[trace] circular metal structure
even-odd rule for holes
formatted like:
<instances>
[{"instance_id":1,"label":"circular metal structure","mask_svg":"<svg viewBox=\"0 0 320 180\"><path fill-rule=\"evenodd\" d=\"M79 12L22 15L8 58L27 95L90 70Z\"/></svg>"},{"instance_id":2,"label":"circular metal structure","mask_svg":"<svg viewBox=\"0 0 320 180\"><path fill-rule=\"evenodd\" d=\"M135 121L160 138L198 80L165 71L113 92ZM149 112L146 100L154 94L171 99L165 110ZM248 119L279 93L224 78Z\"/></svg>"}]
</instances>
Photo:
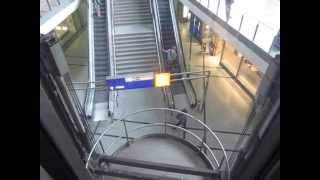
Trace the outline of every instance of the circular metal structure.
<instances>
[{"instance_id":1,"label":"circular metal structure","mask_svg":"<svg viewBox=\"0 0 320 180\"><path fill-rule=\"evenodd\" d=\"M86 164L86 168L88 168L89 162L94 151L97 145L105 134L109 131L116 125L117 125L121 122L123 122L124 129L127 137L128 137L128 134L125 122L124 120L131 116L142 113L152 111L164 111L175 112L179 114L182 114L188 117L187 120L192 120L199 123L201 125L207 130L208 130L212 137L217 141L223 152L224 156L226 160L227 172L227 179L231 178L230 177L230 168L228 160L229 159L221 141L215 133L205 124L200 120L193 116L189 114L179 110L167 108L149 108L140 110L124 115L122 118L115 120L113 124L112 124L103 131L96 141L89 154ZM214 159L216 164L221 167L215 157L214 154L207 144L202 141L201 140L198 136L193 133L192 132L180 127L165 123L155 123L147 125L133 129L132 131L135 131L145 127L154 126L165 126L174 127L186 132L190 134L198 140L200 140L205 147L207 148ZM106 151L107 152L110 148L115 142L115 140L108 148ZM215 168L211 162L212 161L209 161L212 167ZM118 139L121 138L120 136Z\"/></svg>"}]
</instances>

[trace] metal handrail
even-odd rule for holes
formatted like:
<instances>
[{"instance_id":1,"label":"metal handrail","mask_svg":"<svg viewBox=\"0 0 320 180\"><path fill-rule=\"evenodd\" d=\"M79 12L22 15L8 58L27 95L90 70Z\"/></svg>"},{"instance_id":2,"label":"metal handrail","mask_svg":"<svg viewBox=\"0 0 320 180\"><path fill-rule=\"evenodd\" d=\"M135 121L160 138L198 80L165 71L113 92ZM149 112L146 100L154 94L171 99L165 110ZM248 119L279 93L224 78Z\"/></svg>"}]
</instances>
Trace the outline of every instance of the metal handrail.
<instances>
[{"instance_id":1,"label":"metal handrail","mask_svg":"<svg viewBox=\"0 0 320 180\"><path fill-rule=\"evenodd\" d=\"M108 16L107 14L108 29L109 49L109 56L110 72L110 76L113 77L117 76L117 69L115 61L116 61L115 51L115 47L114 32L115 31L114 24L114 7L113 0L108 0L110 1L106 1L106 5ZM115 108L116 103L113 103L111 109L110 106L110 97L111 95L113 99L111 99L115 102L117 101L117 93L112 91L108 91L108 100L109 98L108 106L109 112L110 110L110 109L114 110ZM110 113L113 114L113 112Z\"/></svg>"},{"instance_id":2,"label":"metal handrail","mask_svg":"<svg viewBox=\"0 0 320 180\"><path fill-rule=\"evenodd\" d=\"M178 23L176 19L175 8L172 0L169 0L170 11L171 15L172 24L174 31L175 39L178 52L179 61L180 67L181 67L183 72L185 72L187 68L186 69L185 55L184 57L183 46L181 41L181 37L179 28ZM188 98L191 105L195 106L198 100L197 99L196 91L195 90L191 82L189 81L183 81L184 87ZM189 94L186 88L189 84L189 86L192 92L192 94L194 98L194 102L192 104L192 100L190 100L190 96L187 94Z\"/></svg>"},{"instance_id":3,"label":"metal handrail","mask_svg":"<svg viewBox=\"0 0 320 180\"><path fill-rule=\"evenodd\" d=\"M197 118L192 115L179 110L167 108L149 108L141 110L140 110L124 115L122 118L118 119L115 120L114 123L109 126L104 130L96 141L94 145L89 154L86 164L86 168L88 168L89 162L94 151L97 145L100 141L102 137L116 125L117 125L121 122L123 122L124 127L126 136L128 141L128 133L125 121L124 120L131 116L141 113L145 112L154 111L166 111L173 112L184 115L184 116L189 117L185 119L188 120L192 120L199 123L201 125L206 129L209 133L218 143L223 152L225 159L229 159L227 155L224 147L220 139L207 125ZM229 163L230 162L226 161L228 176L227 174L227 179L230 179L230 168ZM204 146L205 142L203 142L203 144ZM168 125L167 123L164 124Z\"/></svg>"},{"instance_id":4,"label":"metal handrail","mask_svg":"<svg viewBox=\"0 0 320 180\"><path fill-rule=\"evenodd\" d=\"M155 0L152 0L152 4L149 0L150 11L153 18L154 34L155 32L156 39L155 37L157 50L158 59L158 63L160 68L160 72L164 71L163 70L163 68L164 62L162 52L162 43L163 41L161 35L159 31L161 28L159 24L159 18L158 14Z\"/></svg>"},{"instance_id":5,"label":"metal handrail","mask_svg":"<svg viewBox=\"0 0 320 180\"><path fill-rule=\"evenodd\" d=\"M88 29L89 49L89 81L91 82L95 82L95 71L94 69L95 65L94 58L95 54L94 45L94 29L93 16L94 16L92 0L88 0L87 2L88 2ZM86 116L91 117L93 110L93 103L95 91L95 83L89 83L89 89L86 94L85 101L85 110Z\"/></svg>"},{"instance_id":6,"label":"metal handrail","mask_svg":"<svg viewBox=\"0 0 320 180\"><path fill-rule=\"evenodd\" d=\"M114 24L114 11L113 13L114 7L113 0L110 0L108 4L107 2L107 8L108 14L107 19L108 17L108 28L109 46L109 56L110 68L110 72L111 76L116 76L117 74L116 63L114 63L116 60L115 52L115 48L114 31L115 31Z\"/></svg>"}]
</instances>

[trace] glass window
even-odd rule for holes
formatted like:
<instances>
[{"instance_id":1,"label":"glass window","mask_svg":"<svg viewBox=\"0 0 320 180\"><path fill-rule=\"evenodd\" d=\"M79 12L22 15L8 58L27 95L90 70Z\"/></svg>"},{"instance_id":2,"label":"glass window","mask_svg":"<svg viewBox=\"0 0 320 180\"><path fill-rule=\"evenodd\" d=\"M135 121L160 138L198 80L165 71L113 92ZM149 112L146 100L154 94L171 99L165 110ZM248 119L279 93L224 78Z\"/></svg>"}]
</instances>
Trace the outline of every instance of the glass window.
<instances>
[{"instance_id":1,"label":"glass window","mask_svg":"<svg viewBox=\"0 0 320 180\"><path fill-rule=\"evenodd\" d=\"M223 57L221 63L234 75L236 75L239 67L241 58L241 54L236 51L230 44L226 43L225 44L225 48L223 53Z\"/></svg>"},{"instance_id":2,"label":"glass window","mask_svg":"<svg viewBox=\"0 0 320 180\"><path fill-rule=\"evenodd\" d=\"M215 14L216 14L218 5L218 1L210 1L209 4L209 10Z\"/></svg>"},{"instance_id":3,"label":"glass window","mask_svg":"<svg viewBox=\"0 0 320 180\"><path fill-rule=\"evenodd\" d=\"M242 34L250 40L252 40L256 29L256 27L258 23L257 19L251 17L247 15L245 15L243 19L240 31Z\"/></svg>"},{"instance_id":4,"label":"glass window","mask_svg":"<svg viewBox=\"0 0 320 180\"><path fill-rule=\"evenodd\" d=\"M224 5L226 5L224 1L222 0L220 0L219 8L217 16L221 18L222 20L226 21L226 6Z\"/></svg>"},{"instance_id":5,"label":"glass window","mask_svg":"<svg viewBox=\"0 0 320 180\"><path fill-rule=\"evenodd\" d=\"M201 0L201 4L205 7L207 8L208 6L208 0Z\"/></svg>"},{"instance_id":6,"label":"glass window","mask_svg":"<svg viewBox=\"0 0 320 180\"><path fill-rule=\"evenodd\" d=\"M273 39L274 37L277 33L278 32L270 28L263 24L259 24L259 25L254 42L261 48L265 51L268 52L272 44Z\"/></svg>"},{"instance_id":7,"label":"glass window","mask_svg":"<svg viewBox=\"0 0 320 180\"><path fill-rule=\"evenodd\" d=\"M259 71L257 67L251 63L246 59L245 58L241 64L241 65L238 76L238 79L254 96L256 93L262 78L263 74Z\"/></svg>"}]
</instances>

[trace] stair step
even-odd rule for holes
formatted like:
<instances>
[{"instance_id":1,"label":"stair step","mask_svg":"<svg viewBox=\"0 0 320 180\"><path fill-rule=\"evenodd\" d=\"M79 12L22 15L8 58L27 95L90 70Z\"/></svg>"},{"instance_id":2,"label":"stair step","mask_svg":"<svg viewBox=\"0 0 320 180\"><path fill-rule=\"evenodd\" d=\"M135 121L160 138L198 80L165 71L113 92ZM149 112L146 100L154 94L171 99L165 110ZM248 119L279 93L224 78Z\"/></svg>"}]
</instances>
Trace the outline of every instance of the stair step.
<instances>
[{"instance_id":1,"label":"stair step","mask_svg":"<svg viewBox=\"0 0 320 180\"><path fill-rule=\"evenodd\" d=\"M95 51L95 56L107 56L107 52L105 51Z\"/></svg>"},{"instance_id":2,"label":"stair step","mask_svg":"<svg viewBox=\"0 0 320 180\"><path fill-rule=\"evenodd\" d=\"M101 46L104 47L108 47L107 41L105 40L100 40L102 39L99 40L95 39L94 44L95 47Z\"/></svg>"},{"instance_id":3,"label":"stair step","mask_svg":"<svg viewBox=\"0 0 320 180\"><path fill-rule=\"evenodd\" d=\"M149 5L148 1L136 1L138 2L124 3L115 3L114 6L116 8L129 7L133 7L137 8L145 6L146 7L150 6Z\"/></svg>"},{"instance_id":4,"label":"stair step","mask_svg":"<svg viewBox=\"0 0 320 180\"><path fill-rule=\"evenodd\" d=\"M118 57L115 59L118 61L120 61L125 60L123 61L134 60L149 59L157 59L157 54L141 54L139 55L134 55L130 56Z\"/></svg>"},{"instance_id":5,"label":"stair step","mask_svg":"<svg viewBox=\"0 0 320 180\"><path fill-rule=\"evenodd\" d=\"M149 16L151 15L149 9L142 11L129 12L122 14L116 14L115 13L114 18L126 17L129 17L137 15L149 15Z\"/></svg>"},{"instance_id":6,"label":"stair step","mask_svg":"<svg viewBox=\"0 0 320 180\"><path fill-rule=\"evenodd\" d=\"M157 66L153 67L143 68L129 69L121 70L117 70L117 74L121 75L128 74L144 73L147 72L155 72L159 70L159 67Z\"/></svg>"},{"instance_id":7,"label":"stair step","mask_svg":"<svg viewBox=\"0 0 320 180\"><path fill-rule=\"evenodd\" d=\"M139 20L141 21L148 20L152 20L151 16L149 15L142 15L140 16L132 16L128 17L114 18L114 22L127 21L135 21Z\"/></svg>"},{"instance_id":8,"label":"stair step","mask_svg":"<svg viewBox=\"0 0 320 180\"><path fill-rule=\"evenodd\" d=\"M99 28L101 28L106 29L107 25L106 27L106 23L95 23L94 25L94 29Z\"/></svg>"},{"instance_id":9,"label":"stair step","mask_svg":"<svg viewBox=\"0 0 320 180\"><path fill-rule=\"evenodd\" d=\"M116 45L121 44L131 44L145 42L154 42L155 45L156 43L155 38L153 37L148 37L150 38L136 39L132 39L124 40L126 39L120 40L115 40L115 43Z\"/></svg>"},{"instance_id":10,"label":"stair step","mask_svg":"<svg viewBox=\"0 0 320 180\"><path fill-rule=\"evenodd\" d=\"M157 54L157 51L155 50L148 50L146 51L129 52L124 52L118 53L120 52L116 52L116 58L124 56L140 55L147 54Z\"/></svg>"},{"instance_id":11,"label":"stair step","mask_svg":"<svg viewBox=\"0 0 320 180\"><path fill-rule=\"evenodd\" d=\"M152 67L156 67L159 65L155 62L151 62L147 64L132 64L118 65L117 63L117 71L120 70L135 69L139 69Z\"/></svg>"},{"instance_id":12,"label":"stair step","mask_svg":"<svg viewBox=\"0 0 320 180\"><path fill-rule=\"evenodd\" d=\"M157 50L156 46L140 47L136 47L134 46L130 48L116 48L116 53L126 52L130 52L134 51L135 52L148 51L150 50L155 51Z\"/></svg>"},{"instance_id":13,"label":"stair step","mask_svg":"<svg viewBox=\"0 0 320 180\"><path fill-rule=\"evenodd\" d=\"M95 66L98 67L99 66L103 66L108 67L109 65L109 61L106 59L102 60L95 60Z\"/></svg>"},{"instance_id":14,"label":"stair step","mask_svg":"<svg viewBox=\"0 0 320 180\"><path fill-rule=\"evenodd\" d=\"M144 59L128 60L123 60L115 62L117 63L117 65L133 64L140 64L147 63L145 64L150 63L152 62L157 64L158 62L155 58L153 59L149 58L151 59Z\"/></svg>"},{"instance_id":15,"label":"stair step","mask_svg":"<svg viewBox=\"0 0 320 180\"><path fill-rule=\"evenodd\" d=\"M104 77L104 80L105 78L109 73L110 72L102 71L96 71L95 74L96 77Z\"/></svg>"},{"instance_id":16,"label":"stair step","mask_svg":"<svg viewBox=\"0 0 320 180\"><path fill-rule=\"evenodd\" d=\"M155 46L155 42L151 41L147 42L139 42L141 43L136 42L135 44L120 44L114 46L118 49L124 49L132 47L144 47L151 46Z\"/></svg>"},{"instance_id":17,"label":"stair step","mask_svg":"<svg viewBox=\"0 0 320 180\"><path fill-rule=\"evenodd\" d=\"M146 0L135 0L137 1L131 0L126 1L120 0L116 0L115 2L114 0L114 5L130 4L135 3L148 3L148 1Z\"/></svg>"},{"instance_id":18,"label":"stair step","mask_svg":"<svg viewBox=\"0 0 320 180\"><path fill-rule=\"evenodd\" d=\"M94 50L97 51L103 51L107 52L108 50L106 46L98 45L96 46L94 46Z\"/></svg>"},{"instance_id":19,"label":"stair step","mask_svg":"<svg viewBox=\"0 0 320 180\"><path fill-rule=\"evenodd\" d=\"M126 13L137 13L144 12L142 13L148 12L150 13L149 7L143 7L135 8L130 7L126 8L115 8L114 13L114 15L120 15Z\"/></svg>"},{"instance_id":20,"label":"stair step","mask_svg":"<svg viewBox=\"0 0 320 180\"><path fill-rule=\"evenodd\" d=\"M116 22L113 24L118 25L123 25L138 24L152 24L153 22L151 18L150 20L140 21L130 21Z\"/></svg>"},{"instance_id":21,"label":"stair step","mask_svg":"<svg viewBox=\"0 0 320 180\"><path fill-rule=\"evenodd\" d=\"M95 66L95 70L96 72L100 71L107 72L109 68L106 66Z\"/></svg>"},{"instance_id":22,"label":"stair step","mask_svg":"<svg viewBox=\"0 0 320 180\"><path fill-rule=\"evenodd\" d=\"M106 18L105 17L101 17L99 18L94 18L94 23L105 23L106 22Z\"/></svg>"},{"instance_id":23,"label":"stair step","mask_svg":"<svg viewBox=\"0 0 320 180\"><path fill-rule=\"evenodd\" d=\"M138 14L142 13L141 14L145 13L149 13L150 15L150 12L149 8L146 8L142 9L135 10L119 11L115 11L114 13L114 17L123 15L132 14Z\"/></svg>"},{"instance_id":24,"label":"stair step","mask_svg":"<svg viewBox=\"0 0 320 180\"><path fill-rule=\"evenodd\" d=\"M134 39L147 38L151 38L155 36L156 35L152 32L148 33L144 33L136 34L129 34L115 35L114 39L117 40L121 40Z\"/></svg>"}]
</instances>

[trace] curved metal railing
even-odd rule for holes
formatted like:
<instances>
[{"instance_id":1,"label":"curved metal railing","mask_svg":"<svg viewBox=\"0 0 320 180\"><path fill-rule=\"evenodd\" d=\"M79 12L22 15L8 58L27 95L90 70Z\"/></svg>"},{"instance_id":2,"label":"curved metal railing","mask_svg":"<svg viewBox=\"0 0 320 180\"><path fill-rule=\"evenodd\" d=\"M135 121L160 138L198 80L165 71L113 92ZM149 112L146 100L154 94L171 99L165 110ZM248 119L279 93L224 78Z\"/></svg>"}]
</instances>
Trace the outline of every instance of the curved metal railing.
<instances>
[{"instance_id":1,"label":"curved metal railing","mask_svg":"<svg viewBox=\"0 0 320 180\"><path fill-rule=\"evenodd\" d=\"M215 140L223 151L223 155L226 160L226 167L227 179L229 179L230 175L229 159L227 155L224 147L219 137L204 123L200 120L193 116L187 113L183 112L179 110L167 108L147 108L130 113L125 115L121 118L116 120L103 131L96 141L88 156L86 164L86 168L88 168L91 157L96 147L106 133L112 130L116 127L122 127L124 132L127 140L125 143L129 142L129 134L140 130L144 128L156 126L165 127L164 133L169 133L166 129L170 127L178 129L190 135L194 138L201 143L202 147L208 151L210 156L209 156L202 152L200 148L198 148L204 155L204 156L209 162L213 169L221 169L222 165L218 161L215 155L212 150L204 140L194 133L184 128L176 126L171 124L164 118L164 122L158 123L154 123L140 126L135 128L128 131L125 119L135 115L147 112L156 111L172 112L183 115L185 116L187 121L193 121L197 123L205 129L213 140ZM113 146L118 142L119 142L122 137L120 134L117 139L112 142L106 149L107 154ZM194 144L186 139L185 140L192 144ZM123 126L119 126L120 125L121 122Z\"/></svg>"}]
</instances>

